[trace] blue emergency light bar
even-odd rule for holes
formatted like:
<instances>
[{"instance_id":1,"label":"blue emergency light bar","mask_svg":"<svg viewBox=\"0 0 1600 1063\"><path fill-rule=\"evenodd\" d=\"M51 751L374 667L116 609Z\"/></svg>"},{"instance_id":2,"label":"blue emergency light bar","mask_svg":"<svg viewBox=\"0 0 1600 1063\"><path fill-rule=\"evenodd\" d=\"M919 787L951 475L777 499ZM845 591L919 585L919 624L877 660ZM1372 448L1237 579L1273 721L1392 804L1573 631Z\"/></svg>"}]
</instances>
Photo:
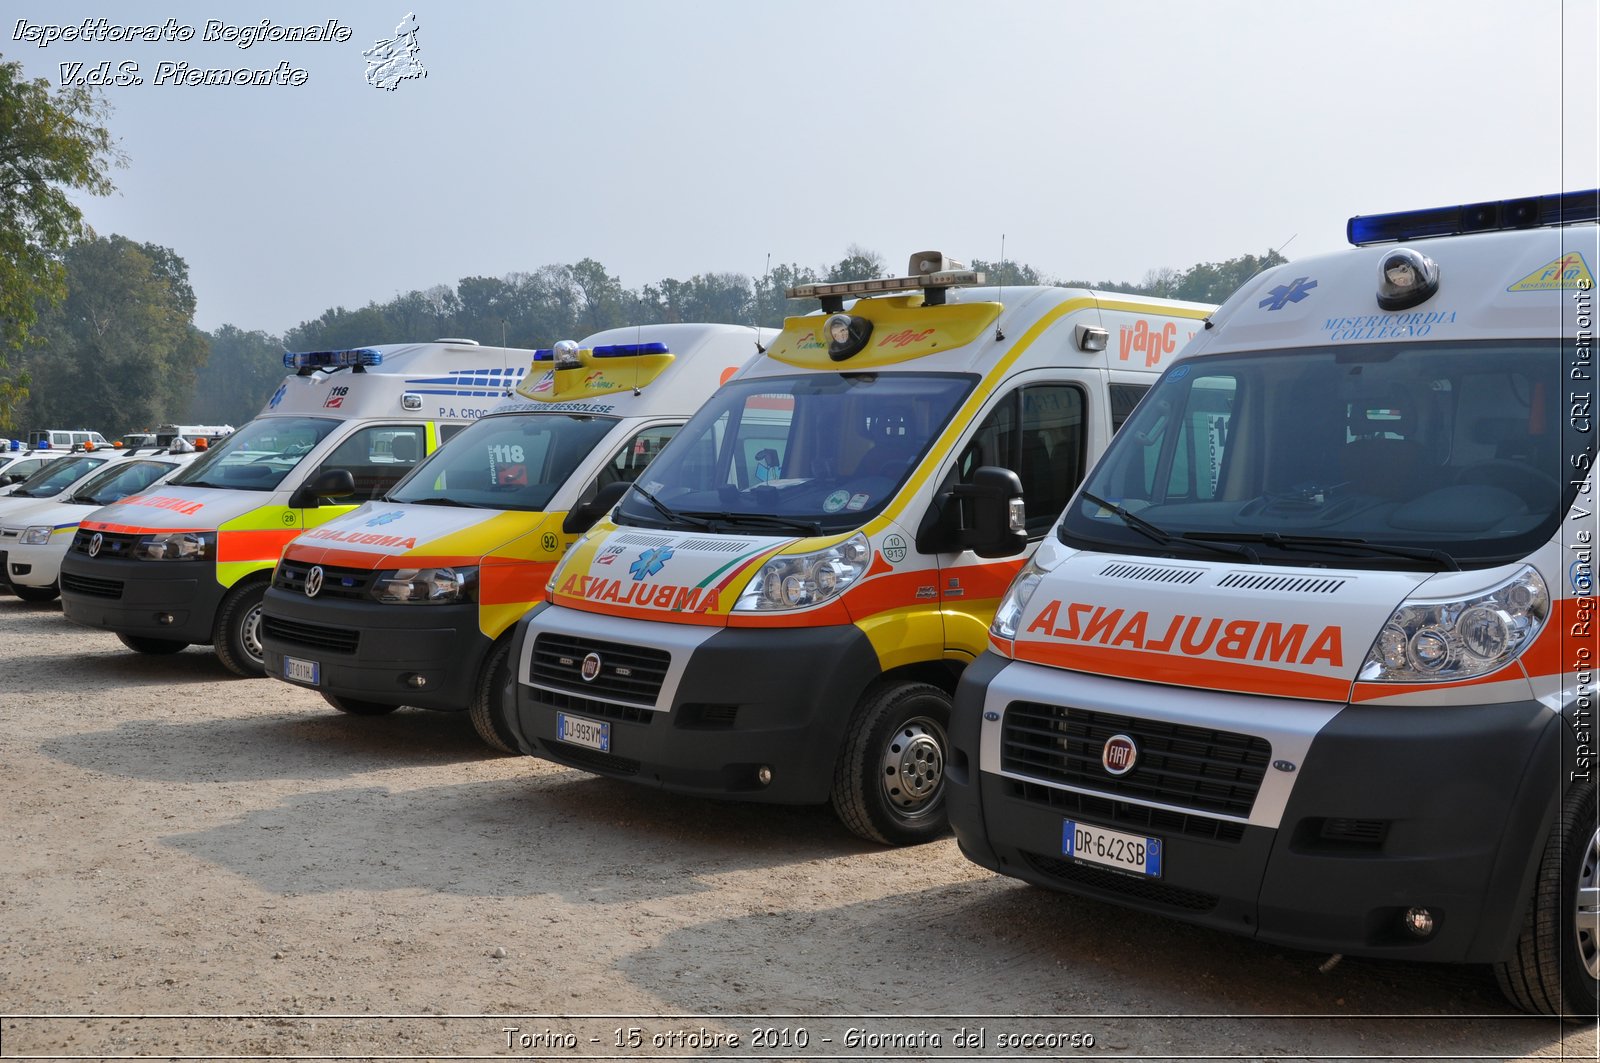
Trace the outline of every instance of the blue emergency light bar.
<instances>
[{"instance_id":1,"label":"blue emergency light bar","mask_svg":"<svg viewBox=\"0 0 1600 1063\"><path fill-rule=\"evenodd\" d=\"M1347 241L1356 246L1469 233L1556 226L1600 220L1600 190L1590 190L1350 218L1347 224Z\"/></svg>"},{"instance_id":2,"label":"blue emergency light bar","mask_svg":"<svg viewBox=\"0 0 1600 1063\"><path fill-rule=\"evenodd\" d=\"M287 352L283 355L283 363L286 368L298 369L337 368L351 366L374 366L382 363L383 357L381 352L367 348L362 349L295 353Z\"/></svg>"},{"instance_id":3,"label":"blue emergency light bar","mask_svg":"<svg viewBox=\"0 0 1600 1063\"><path fill-rule=\"evenodd\" d=\"M601 358L657 354L666 354L670 352L666 344L659 342L605 345L595 347L590 352L592 357ZM554 348L541 348L534 351L534 361L555 361Z\"/></svg>"}]
</instances>

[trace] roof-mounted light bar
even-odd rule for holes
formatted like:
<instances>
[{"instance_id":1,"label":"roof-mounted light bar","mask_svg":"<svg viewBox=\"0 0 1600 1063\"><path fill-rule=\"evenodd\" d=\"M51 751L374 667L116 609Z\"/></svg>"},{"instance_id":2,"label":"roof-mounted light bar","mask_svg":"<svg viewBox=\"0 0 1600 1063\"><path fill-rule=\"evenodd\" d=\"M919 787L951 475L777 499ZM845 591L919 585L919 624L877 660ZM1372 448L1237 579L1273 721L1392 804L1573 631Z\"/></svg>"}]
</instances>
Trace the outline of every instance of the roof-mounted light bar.
<instances>
[{"instance_id":1,"label":"roof-mounted light bar","mask_svg":"<svg viewBox=\"0 0 1600 1063\"><path fill-rule=\"evenodd\" d=\"M836 313L842 310L844 298L920 290L924 291L926 305L942 305L948 288L981 284L986 280L984 274L966 269L963 264L934 251L916 253L912 256L907 276L856 281L802 284L785 289L786 299L818 298L825 312Z\"/></svg>"},{"instance_id":2,"label":"roof-mounted light bar","mask_svg":"<svg viewBox=\"0 0 1600 1063\"><path fill-rule=\"evenodd\" d=\"M670 353L666 344L659 342L650 342L646 343L618 344L597 346L592 349L592 356L598 358L625 357L641 355L656 355Z\"/></svg>"},{"instance_id":3,"label":"roof-mounted light bar","mask_svg":"<svg viewBox=\"0 0 1600 1063\"><path fill-rule=\"evenodd\" d=\"M1355 246L1479 232L1559 226L1600 220L1600 189L1581 191L1350 218L1347 225L1347 238Z\"/></svg>"},{"instance_id":4,"label":"roof-mounted light bar","mask_svg":"<svg viewBox=\"0 0 1600 1063\"><path fill-rule=\"evenodd\" d=\"M287 351L283 356L284 367L305 371L320 369L334 369L346 367L360 367L380 365L384 359L382 353L369 347L360 349L295 353Z\"/></svg>"}]
</instances>

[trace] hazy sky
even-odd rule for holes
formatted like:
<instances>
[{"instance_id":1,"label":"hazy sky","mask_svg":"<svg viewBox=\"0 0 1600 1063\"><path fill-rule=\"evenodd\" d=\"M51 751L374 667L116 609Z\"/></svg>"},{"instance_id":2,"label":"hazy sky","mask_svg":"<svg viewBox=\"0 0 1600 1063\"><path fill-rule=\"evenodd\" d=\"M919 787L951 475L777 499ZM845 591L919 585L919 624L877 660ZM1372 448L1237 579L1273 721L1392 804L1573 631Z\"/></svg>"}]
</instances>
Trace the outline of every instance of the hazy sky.
<instances>
[{"instance_id":1,"label":"hazy sky","mask_svg":"<svg viewBox=\"0 0 1600 1063\"><path fill-rule=\"evenodd\" d=\"M912 250L939 249L963 260L1007 256L1059 278L1139 280L1152 267L1182 267L1280 247L1292 258L1342 246L1349 215L1597 186L1597 0L1328 0L1322 3L1022 0L678 0L545 0L512 4L413 0L223 3L4 0L0 56L57 83L66 64L135 65L143 83L107 87L111 129L129 159L111 198L82 200L95 229L171 247L188 262L204 329L226 323L278 333L335 305L354 308L413 289L594 258L629 287L716 270L761 275L768 261L823 267L860 243L898 272ZM413 11L423 77L374 88L363 54ZM192 27L189 41L38 42L39 29L101 18L111 24ZM338 22L348 42L205 42L207 21L258 28L264 18L279 27ZM303 83L262 86L156 84L160 65L279 71Z\"/></svg>"}]
</instances>

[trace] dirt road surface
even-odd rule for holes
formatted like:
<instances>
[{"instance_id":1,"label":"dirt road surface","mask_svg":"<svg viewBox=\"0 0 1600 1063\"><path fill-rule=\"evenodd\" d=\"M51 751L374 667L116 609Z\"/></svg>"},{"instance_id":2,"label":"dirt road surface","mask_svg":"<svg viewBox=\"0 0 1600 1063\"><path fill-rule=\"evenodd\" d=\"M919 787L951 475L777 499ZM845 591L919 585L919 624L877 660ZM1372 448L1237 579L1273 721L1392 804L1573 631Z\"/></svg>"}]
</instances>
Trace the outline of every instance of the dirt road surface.
<instances>
[{"instance_id":1,"label":"dirt road surface","mask_svg":"<svg viewBox=\"0 0 1600 1063\"><path fill-rule=\"evenodd\" d=\"M823 808L783 809L686 799L485 750L463 717L406 709L384 719L340 716L309 692L274 681L232 679L205 648L141 658L106 634L72 626L54 605L31 605L0 595L0 833L4 850L0 921L0 1058L800 1059L805 1058L1595 1058L1595 1030L1514 1014L1483 970L1346 960L1323 972L1326 956L1281 949L1024 886L966 863L951 840L898 851L856 840Z\"/></svg>"}]
</instances>

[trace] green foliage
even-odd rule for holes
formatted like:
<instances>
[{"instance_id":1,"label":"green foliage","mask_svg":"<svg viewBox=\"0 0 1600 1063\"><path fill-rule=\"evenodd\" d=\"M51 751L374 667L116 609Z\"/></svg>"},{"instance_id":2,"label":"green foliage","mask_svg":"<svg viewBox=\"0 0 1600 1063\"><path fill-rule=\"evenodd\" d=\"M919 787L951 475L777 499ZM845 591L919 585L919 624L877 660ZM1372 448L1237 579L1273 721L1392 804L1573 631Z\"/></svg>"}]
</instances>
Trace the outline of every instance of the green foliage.
<instances>
[{"instance_id":1,"label":"green foliage","mask_svg":"<svg viewBox=\"0 0 1600 1063\"><path fill-rule=\"evenodd\" d=\"M255 416L266 403L286 373L282 362L283 346L277 338L260 331L246 331L225 324L207 337L209 356L199 371L197 382L182 423L241 425Z\"/></svg>"},{"instance_id":2,"label":"green foliage","mask_svg":"<svg viewBox=\"0 0 1600 1063\"><path fill-rule=\"evenodd\" d=\"M26 423L35 427L87 427L118 433L177 420L188 408L207 349L204 337L192 324L195 302L184 261L169 249L113 236L80 241L63 255L65 299L41 313L21 358L35 384L21 408Z\"/></svg>"},{"instance_id":3,"label":"green foliage","mask_svg":"<svg viewBox=\"0 0 1600 1063\"><path fill-rule=\"evenodd\" d=\"M1061 281L1062 286L1087 288L1219 304L1252 277L1264 269L1289 261L1275 250L1260 256L1247 255L1217 263L1201 263L1182 271L1166 267L1149 270L1141 282L1113 281Z\"/></svg>"},{"instance_id":4,"label":"green foliage","mask_svg":"<svg viewBox=\"0 0 1600 1063\"><path fill-rule=\"evenodd\" d=\"M7 352L22 349L42 307L59 302L65 292L61 253L86 231L80 210L68 199L69 188L103 196L114 189L106 170L123 161L102 121L108 108L85 87L53 89L45 79L25 80L17 62L0 62L0 425L8 422L15 405L29 393L27 374L7 375Z\"/></svg>"}]
</instances>

